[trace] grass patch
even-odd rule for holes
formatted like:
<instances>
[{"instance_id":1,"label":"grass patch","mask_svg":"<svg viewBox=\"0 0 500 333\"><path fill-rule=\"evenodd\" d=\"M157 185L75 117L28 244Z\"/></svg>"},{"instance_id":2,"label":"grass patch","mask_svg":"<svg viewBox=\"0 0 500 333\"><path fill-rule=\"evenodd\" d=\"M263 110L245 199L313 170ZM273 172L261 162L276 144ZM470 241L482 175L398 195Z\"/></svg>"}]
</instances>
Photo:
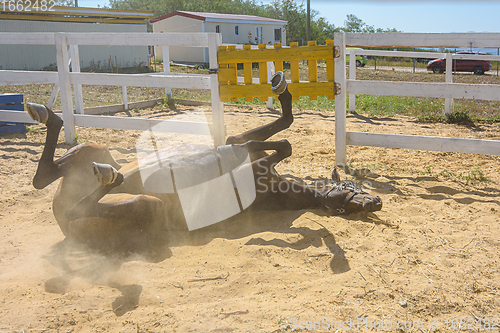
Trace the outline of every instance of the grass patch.
<instances>
[{"instance_id":1,"label":"grass patch","mask_svg":"<svg viewBox=\"0 0 500 333\"><path fill-rule=\"evenodd\" d=\"M211 101L211 94L210 90L192 89L181 89L173 88L172 91L172 98L175 99L184 99L202 101Z\"/></svg>"},{"instance_id":2,"label":"grass patch","mask_svg":"<svg viewBox=\"0 0 500 333\"><path fill-rule=\"evenodd\" d=\"M447 179L464 181L468 184L474 184L480 182L488 182L492 180L483 172L480 166L476 166L474 169L470 170L466 173L455 173L447 170L443 170L438 174Z\"/></svg>"},{"instance_id":3,"label":"grass patch","mask_svg":"<svg viewBox=\"0 0 500 333\"><path fill-rule=\"evenodd\" d=\"M307 96L303 96L298 100L293 102L293 106L294 108L311 110L334 111L335 104L335 100L328 100L326 96L318 96L318 100L312 100ZM276 98L275 105L276 108L280 108L279 102Z\"/></svg>"},{"instance_id":4,"label":"grass patch","mask_svg":"<svg viewBox=\"0 0 500 333\"><path fill-rule=\"evenodd\" d=\"M433 98L418 98L402 96L382 96L360 95L356 97L356 111L370 115L386 115L390 116L403 115L414 116L421 119L432 120L443 120L444 101Z\"/></svg>"}]
</instances>

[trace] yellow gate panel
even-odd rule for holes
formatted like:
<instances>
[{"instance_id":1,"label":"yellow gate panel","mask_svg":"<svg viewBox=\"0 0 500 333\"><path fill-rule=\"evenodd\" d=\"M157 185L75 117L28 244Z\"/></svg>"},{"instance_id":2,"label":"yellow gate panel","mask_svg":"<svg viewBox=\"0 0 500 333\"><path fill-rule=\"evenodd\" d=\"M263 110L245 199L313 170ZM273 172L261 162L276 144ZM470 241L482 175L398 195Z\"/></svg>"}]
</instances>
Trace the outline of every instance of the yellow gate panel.
<instances>
[{"instance_id":1,"label":"yellow gate panel","mask_svg":"<svg viewBox=\"0 0 500 333\"><path fill-rule=\"evenodd\" d=\"M220 97L222 101L227 101L232 98L240 98L240 97L253 99L255 97L265 98L272 97L277 97L271 91L271 84L254 84L250 86L246 85L220 85ZM288 83L288 89L292 96L334 96L334 84L324 84L327 82L319 82L313 83L303 82L301 83Z\"/></svg>"},{"instance_id":2,"label":"yellow gate panel","mask_svg":"<svg viewBox=\"0 0 500 333\"><path fill-rule=\"evenodd\" d=\"M250 101L257 96L262 100L274 95L271 91L271 86L268 82L267 62L274 62L275 71L283 71L283 62L290 62L290 71L288 88L294 100L298 100L302 96L309 96L311 100L316 100L318 96L325 96L329 99L335 99L334 84L334 48L333 41L327 41L325 45L316 45L316 41L310 41L308 45L299 47L297 42L291 43L289 47L283 47L281 43L275 43L273 48L267 48L267 44L259 44L257 49L252 49L250 45L244 45L242 50L236 50L236 46L221 46L218 53L220 96L222 101L229 101L241 98ZM326 81L318 81L317 60L326 60ZM308 67L307 81L300 81L299 60L307 61ZM238 84L237 64L243 64L243 84ZM258 83L254 84L252 64L256 62L259 66L258 75Z\"/></svg>"},{"instance_id":3,"label":"yellow gate panel","mask_svg":"<svg viewBox=\"0 0 500 333\"><path fill-rule=\"evenodd\" d=\"M334 54L333 46L326 45L314 46L304 46L293 48L294 47L286 48L265 48L267 44L259 44L259 46L263 45L263 49L247 49L231 51L219 52L218 58L219 64L228 63L260 62L275 61L280 61L303 60L314 58L317 59L322 59L333 58ZM290 43L291 46L298 43Z\"/></svg>"}]
</instances>

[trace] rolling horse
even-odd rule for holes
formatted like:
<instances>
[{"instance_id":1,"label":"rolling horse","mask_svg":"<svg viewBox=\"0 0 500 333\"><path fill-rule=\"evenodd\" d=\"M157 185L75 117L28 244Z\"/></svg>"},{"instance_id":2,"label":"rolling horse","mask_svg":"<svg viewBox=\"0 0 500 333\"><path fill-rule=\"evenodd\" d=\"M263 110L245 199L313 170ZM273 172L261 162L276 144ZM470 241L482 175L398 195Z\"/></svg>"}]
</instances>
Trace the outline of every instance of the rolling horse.
<instances>
[{"instance_id":1,"label":"rolling horse","mask_svg":"<svg viewBox=\"0 0 500 333\"><path fill-rule=\"evenodd\" d=\"M268 140L277 133L285 130L293 124L292 99L282 72L278 72L271 79L272 90L278 97L282 110L281 116L270 123L227 138L226 144L213 149L209 149L187 144L168 147L124 165L118 164L112 157L106 146L87 142L70 148L62 157L55 159L54 155L59 134L64 122L47 107L39 104L27 103L27 109L31 117L47 127L45 144L33 182L35 189L42 189L60 178L59 186L53 198L53 212L63 234L68 238L93 248L112 248L133 243L135 239L153 237L161 230L186 229L186 222L189 230L200 228L246 210L289 210L322 209L329 215L347 214L360 211L374 212L382 209L381 197L371 195L347 181L342 181L334 168L331 182L326 186L319 188L285 178L274 169L277 164L292 154L292 148L288 140L274 141ZM229 187L236 209L224 205L228 197L220 187L201 186L224 176L225 190ZM210 213L200 212L199 207L212 206L212 202L222 202L222 206L212 208L212 212L226 212L218 219L210 219ZM245 175L245 186L237 186L239 175ZM165 190L164 182L169 182L171 189ZM208 222L199 221L208 217Z\"/></svg>"}]
</instances>

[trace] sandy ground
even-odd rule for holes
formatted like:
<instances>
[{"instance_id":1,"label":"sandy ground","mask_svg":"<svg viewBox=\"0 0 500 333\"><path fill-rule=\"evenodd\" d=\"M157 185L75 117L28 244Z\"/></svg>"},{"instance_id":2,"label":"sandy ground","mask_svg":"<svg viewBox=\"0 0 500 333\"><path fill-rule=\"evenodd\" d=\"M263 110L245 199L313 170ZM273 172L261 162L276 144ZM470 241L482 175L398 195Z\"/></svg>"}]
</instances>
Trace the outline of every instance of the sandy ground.
<instances>
[{"instance_id":1,"label":"sandy ground","mask_svg":"<svg viewBox=\"0 0 500 333\"><path fill-rule=\"evenodd\" d=\"M477 155L360 147L348 147L348 156L354 176L384 201L383 211L331 217L315 211L245 214L194 233L190 237L177 239L152 256L131 256L124 260L107 258L82 250L73 250L61 260L59 244L64 238L52 214L51 201L57 187L55 183L42 190L35 190L30 184L43 148L45 126L34 126L26 133L0 137L0 229L0 332L277 332L298 329L305 331L371 331L404 332L452 332L458 328L489 332L500 329L499 270L500 234L500 190L499 157ZM293 145L293 155L280 165L281 172L312 181L328 177L334 164L334 115L319 111L294 110L295 122L289 129L277 135L277 139L287 138ZM436 123L422 123L406 117L380 118L349 115L348 129L361 131L500 139L499 125L462 126ZM77 128L79 140L106 144L119 164L134 160L137 132L131 131ZM279 115L275 110L225 107L228 133L235 134L270 121ZM167 117L191 109L181 106L176 112L157 109L141 111L142 116ZM56 155L60 156L68 149L62 133ZM342 177L353 178L342 171Z\"/></svg>"}]
</instances>

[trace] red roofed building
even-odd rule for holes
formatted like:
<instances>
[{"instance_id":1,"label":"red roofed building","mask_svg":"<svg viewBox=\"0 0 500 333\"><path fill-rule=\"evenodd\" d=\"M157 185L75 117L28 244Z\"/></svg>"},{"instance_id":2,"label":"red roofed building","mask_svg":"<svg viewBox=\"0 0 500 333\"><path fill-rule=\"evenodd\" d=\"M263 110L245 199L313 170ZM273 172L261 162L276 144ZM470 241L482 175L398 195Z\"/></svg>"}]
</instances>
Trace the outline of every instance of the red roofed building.
<instances>
[{"instance_id":1,"label":"red roofed building","mask_svg":"<svg viewBox=\"0 0 500 333\"><path fill-rule=\"evenodd\" d=\"M256 16L248 15L210 13L181 11L175 12L152 19L153 29L154 33L181 32L202 32L221 33L223 44L271 44L282 42L285 46L286 36L285 28L288 21L279 20ZM195 63L208 62L208 51L200 48L170 47L169 52L170 60L174 61L191 62ZM161 46L156 46L156 59L163 59Z\"/></svg>"}]
</instances>

